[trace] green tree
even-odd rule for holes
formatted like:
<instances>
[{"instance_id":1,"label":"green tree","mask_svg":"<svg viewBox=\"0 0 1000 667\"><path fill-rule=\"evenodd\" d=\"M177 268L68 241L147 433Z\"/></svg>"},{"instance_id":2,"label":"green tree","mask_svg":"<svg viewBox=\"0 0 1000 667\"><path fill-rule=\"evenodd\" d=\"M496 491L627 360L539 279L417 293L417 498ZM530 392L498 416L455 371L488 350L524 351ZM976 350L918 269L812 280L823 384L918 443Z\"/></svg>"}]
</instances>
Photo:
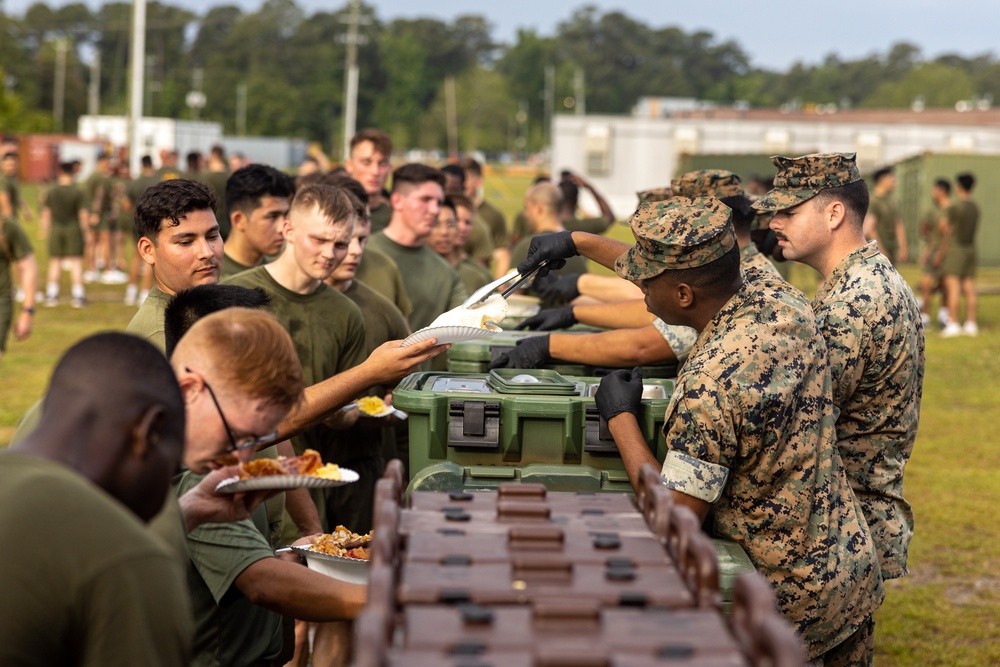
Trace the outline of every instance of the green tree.
<instances>
[{"instance_id":1,"label":"green tree","mask_svg":"<svg viewBox=\"0 0 1000 667\"><path fill-rule=\"evenodd\" d=\"M958 68L938 63L923 63L912 69L899 80L883 83L863 104L867 107L909 107L917 97L922 98L927 107L953 107L957 101L970 99L975 92L970 76Z\"/></svg>"}]
</instances>

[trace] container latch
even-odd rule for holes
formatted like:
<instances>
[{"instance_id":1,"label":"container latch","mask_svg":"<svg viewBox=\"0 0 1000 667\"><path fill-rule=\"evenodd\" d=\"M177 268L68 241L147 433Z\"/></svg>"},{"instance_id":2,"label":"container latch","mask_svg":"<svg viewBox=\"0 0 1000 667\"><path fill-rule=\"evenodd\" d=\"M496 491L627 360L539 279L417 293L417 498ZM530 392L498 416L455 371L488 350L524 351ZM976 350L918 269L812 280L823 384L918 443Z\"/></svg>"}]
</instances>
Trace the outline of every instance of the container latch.
<instances>
[{"instance_id":1,"label":"container latch","mask_svg":"<svg viewBox=\"0 0 1000 667\"><path fill-rule=\"evenodd\" d=\"M500 416L500 404L496 402L489 402L469 400L452 400L449 406L449 447L499 448Z\"/></svg>"}]
</instances>

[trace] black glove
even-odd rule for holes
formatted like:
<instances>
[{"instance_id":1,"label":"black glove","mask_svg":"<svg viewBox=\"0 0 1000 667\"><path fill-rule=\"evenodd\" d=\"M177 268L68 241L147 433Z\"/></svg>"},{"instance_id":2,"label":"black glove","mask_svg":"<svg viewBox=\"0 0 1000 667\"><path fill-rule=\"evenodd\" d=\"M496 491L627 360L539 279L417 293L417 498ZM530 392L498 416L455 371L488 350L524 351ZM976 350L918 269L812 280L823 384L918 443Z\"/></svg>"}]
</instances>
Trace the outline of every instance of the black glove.
<instances>
[{"instance_id":1,"label":"black glove","mask_svg":"<svg viewBox=\"0 0 1000 667\"><path fill-rule=\"evenodd\" d=\"M537 369L551 360L549 353L549 335L529 337L521 341L511 350L500 355L490 363L489 369L502 368L529 369Z\"/></svg>"},{"instance_id":2,"label":"black glove","mask_svg":"<svg viewBox=\"0 0 1000 667\"><path fill-rule=\"evenodd\" d=\"M578 322L574 315L572 305L560 308L550 309L543 310L531 317L526 319L515 327L516 330L530 330L549 331L559 329L565 329L570 327Z\"/></svg>"},{"instance_id":3,"label":"black glove","mask_svg":"<svg viewBox=\"0 0 1000 667\"><path fill-rule=\"evenodd\" d=\"M517 266L518 272L523 275L535 269L544 260L549 260L548 264L539 270L535 277L541 277L547 275L550 271L562 268L565 264L565 259L579 254L572 239L572 233L568 231L539 234L532 238L526 259Z\"/></svg>"},{"instance_id":4,"label":"black glove","mask_svg":"<svg viewBox=\"0 0 1000 667\"><path fill-rule=\"evenodd\" d=\"M545 303L556 304L565 304L580 296L578 285L580 274L575 273L558 276L550 274L541 278L536 278L533 282L531 288Z\"/></svg>"},{"instance_id":5,"label":"black glove","mask_svg":"<svg viewBox=\"0 0 1000 667\"><path fill-rule=\"evenodd\" d=\"M601 381L595 396L595 400L600 416L607 421L616 415L625 412L630 412L637 417L641 404L643 385L640 367L634 367L631 371L624 369L619 369L604 377Z\"/></svg>"}]
</instances>

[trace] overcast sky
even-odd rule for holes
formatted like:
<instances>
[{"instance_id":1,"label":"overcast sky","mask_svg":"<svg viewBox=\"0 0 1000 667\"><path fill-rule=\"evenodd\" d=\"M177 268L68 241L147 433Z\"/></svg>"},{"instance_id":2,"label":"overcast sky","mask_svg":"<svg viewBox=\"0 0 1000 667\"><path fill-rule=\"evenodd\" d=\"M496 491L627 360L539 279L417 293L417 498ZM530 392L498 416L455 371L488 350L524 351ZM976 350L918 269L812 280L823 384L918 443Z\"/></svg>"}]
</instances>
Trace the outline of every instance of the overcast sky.
<instances>
[{"instance_id":1,"label":"overcast sky","mask_svg":"<svg viewBox=\"0 0 1000 667\"><path fill-rule=\"evenodd\" d=\"M690 0L686 2L655 0L589 0L603 11L619 10L638 20L645 19L658 28L674 24L688 31L705 28L720 40L733 39L741 45L756 66L782 70L798 60L814 64L833 51L845 59L885 51L894 43L905 40L920 45L926 58L949 52L972 56L996 49L1000 19L1000 3L996 0L841 0L837 3L730 0ZM552 34L557 24L585 3L550 0L493 0L484 3L459 0L369 0L381 20L404 17L430 16L447 21L459 14L484 14L494 26L494 36L500 41L513 42L519 27L532 28L543 34ZM167 4L181 5L200 13L214 4L237 4L247 10L257 10L262 0L167 0ZM347 0L296 0L306 12L327 11L344 6ZM22 14L35 0L0 0L8 13ZM49 0L50 7L65 4L67 0ZM101 5L94 0L83 0L92 8Z\"/></svg>"}]
</instances>

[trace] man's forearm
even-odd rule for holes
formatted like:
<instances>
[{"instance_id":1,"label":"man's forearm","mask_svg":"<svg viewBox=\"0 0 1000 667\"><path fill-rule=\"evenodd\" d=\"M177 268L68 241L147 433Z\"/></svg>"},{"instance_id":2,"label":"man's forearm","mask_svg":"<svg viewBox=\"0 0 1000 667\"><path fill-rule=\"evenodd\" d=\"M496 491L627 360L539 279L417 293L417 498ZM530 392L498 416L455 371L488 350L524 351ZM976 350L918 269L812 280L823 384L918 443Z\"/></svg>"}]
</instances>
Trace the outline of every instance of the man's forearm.
<instances>
[{"instance_id":1,"label":"man's forearm","mask_svg":"<svg viewBox=\"0 0 1000 667\"><path fill-rule=\"evenodd\" d=\"M573 306L573 314L579 323L597 327L618 329L623 328L636 328L651 325L655 318L646 308L644 301L640 299L626 302Z\"/></svg>"},{"instance_id":2,"label":"man's forearm","mask_svg":"<svg viewBox=\"0 0 1000 667\"><path fill-rule=\"evenodd\" d=\"M324 622L354 618L365 603L366 586L348 583L311 571L303 565L275 558L266 558L249 565L236 579L234 584L252 603L277 613L305 621Z\"/></svg>"},{"instance_id":3,"label":"man's forearm","mask_svg":"<svg viewBox=\"0 0 1000 667\"><path fill-rule=\"evenodd\" d=\"M642 366L665 361L675 358L673 352L663 337L653 326L640 329L622 329L599 333L578 335L553 333L549 338L549 353L552 358L564 361L600 366L625 367Z\"/></svg>"},{"instance_id":4,"label":"man's forearm","mask_svg":"<svg viewBox=\"0 0 1000 667\"><path fill-rule=\"evenodd\" d=\"M632 248L629 244L602 236L581 232L572 232L572 239L579 254L592 260L614 271L615 260L622 254Z\"/></svg>"},{"instance_id":5,"label":"man's forearm","mask_svg":"<svg viewBox=\"0 0 1000 667\"><path fill-rule=\"evenodd\" d=\"M603 302L616 302L629 300L642 299L641 290L633 283L617 277L585 273L580 276L577 282L577 288L581 295L593 297Z\"/></svg>"},{"instance_id":6,"label":"man's forearm","mask_svg":"<svg viewBox=\"0 0 1000 667\"><path fill-rule=\"evenodd\" d=\"M608 426L621 456L630 481L634 489L638 489L639 470L647 463L659 469L660 465L650 450L642 434L635 416L629 412L623 412L608 420Z\"/></svg>"},{"instance_id":7,"label":"man's forearm","mask_svg":"<svg viewBox=\"0 0 1000 667\"><path fill-rule=\"evenodd\" d=\"M287 439L295 436L326 419L333 413L363 393L371 386L378 383L377 379L373 381L365 368L364 363L311 386L306 388L303 399L281 424L279 430L282 438Z\"/></svg>"}]
</instances>

